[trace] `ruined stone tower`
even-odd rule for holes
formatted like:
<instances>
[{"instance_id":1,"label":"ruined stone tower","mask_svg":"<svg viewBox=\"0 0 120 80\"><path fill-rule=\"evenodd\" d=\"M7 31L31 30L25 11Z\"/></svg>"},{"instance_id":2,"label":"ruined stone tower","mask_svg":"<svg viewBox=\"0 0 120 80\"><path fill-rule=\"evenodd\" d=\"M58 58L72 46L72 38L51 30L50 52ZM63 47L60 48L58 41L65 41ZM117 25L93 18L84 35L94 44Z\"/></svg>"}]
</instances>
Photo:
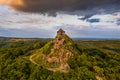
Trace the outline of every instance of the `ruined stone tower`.
<instances>
[{"instance_id":1,"label":"ruined stone tower","mask_svg":"<svg viewBox=\"0 0 120 80\"><path fill-rule=\"evenodd\" d=\"M65 33L65 31L61 29L60 28L57 32L57 35L64 35Z\"/></svg>"}]
</instances>

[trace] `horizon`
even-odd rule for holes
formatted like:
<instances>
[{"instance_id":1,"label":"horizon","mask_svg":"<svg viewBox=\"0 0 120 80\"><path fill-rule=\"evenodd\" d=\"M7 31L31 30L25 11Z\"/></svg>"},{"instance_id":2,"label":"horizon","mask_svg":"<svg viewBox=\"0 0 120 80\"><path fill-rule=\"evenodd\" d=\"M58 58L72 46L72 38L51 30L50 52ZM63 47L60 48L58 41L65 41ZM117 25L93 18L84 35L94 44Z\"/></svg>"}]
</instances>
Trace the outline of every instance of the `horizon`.
<instances>
[{"instance_id":1,"label":"horizon","mask_svg":"<svg viewBox=\"0 0 120 80\"><path fill-rule=\"evenodd\" d=\"M70 37L71 39L76 40L120 40L120 38L101 38L89 37ZM0 36L0 38L9 38L13 39L11 38L15 39L13 38L18 39L54 39L56 37L12 37L4 36Z\"/></svg>"}]
</instances>

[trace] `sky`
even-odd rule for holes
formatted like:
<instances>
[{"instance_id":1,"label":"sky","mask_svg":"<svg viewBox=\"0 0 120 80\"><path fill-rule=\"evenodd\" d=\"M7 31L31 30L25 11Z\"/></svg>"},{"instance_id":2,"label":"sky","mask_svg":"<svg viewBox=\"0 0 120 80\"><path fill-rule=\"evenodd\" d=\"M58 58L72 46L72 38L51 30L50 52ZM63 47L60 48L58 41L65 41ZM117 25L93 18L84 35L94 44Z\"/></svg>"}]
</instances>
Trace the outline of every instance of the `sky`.
<instances>
[{"instance_id":1,"label":"sky","mask_svg":"<svg viewBox=\"0 0 120 80\"><path fill-rule=\"evenodd\" d=\"M26 0L0 0L0 36L11 37L18 37L37 38L51 38L55 37L56 33L56 31L60 29L61 28L66 31L66 32L70 37L75 38L120 38L120 0Z\"/></svg>"}]
</instances>

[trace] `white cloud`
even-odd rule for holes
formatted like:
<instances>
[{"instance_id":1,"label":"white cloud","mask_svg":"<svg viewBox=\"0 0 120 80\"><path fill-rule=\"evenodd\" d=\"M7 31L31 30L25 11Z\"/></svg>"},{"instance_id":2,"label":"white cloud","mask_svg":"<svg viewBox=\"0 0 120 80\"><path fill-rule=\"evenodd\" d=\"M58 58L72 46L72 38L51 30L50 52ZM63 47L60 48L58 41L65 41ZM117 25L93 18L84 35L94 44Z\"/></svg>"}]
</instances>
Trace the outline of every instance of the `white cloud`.
<instances>
[{"instance_id":1,"label":"white cloud","mask_svg":"<svg viewBox=\"0 0 120 80\"><path fill-rule=\"evenodd\" d=\"M11 31L11 30L15 31L14 35L15 37L15 32L17 35L21 35L20 33L25 34L30 34L29 37L30 36L36 36L35 34L41 34L47 37L49 37L53 36L58 28L62 28L66 30L70 36L75 37L90 37L90 36L94 37L94 36L106 37L106 36L102 34L106 34L107 35L112 34L108 37L114 37L116 35L118 37L120 37L120 26L115 24L118 19L120 19L120 12L115 13L111 14L100 14L94 15L90 18L88 19L99 18L100 20L100 22L94 23L90 23L86 21L80 20L77 18L81 18L83 15L82 16L78 15L70 15L62 13L60 14L59 12L58 15L55 17L46 15L34 14L30 13L26 13L18 12L18 14L15 14L14 11L8 10L9 9L5 7L5 9L0 8L0 12L1 10L2 12L0 15L0 30L7 29ZM3 35L7 32L0 32L0 35ZM18 34L15 30L16 30L19 32ZM35 32L34 34L31 34L30 33L32 33ZM29 35L23 35L23 36L27 36ZM45 35L48 34L50 35ZM18 31L19 30L21 31Z\"/></svg>"}]
</instances>

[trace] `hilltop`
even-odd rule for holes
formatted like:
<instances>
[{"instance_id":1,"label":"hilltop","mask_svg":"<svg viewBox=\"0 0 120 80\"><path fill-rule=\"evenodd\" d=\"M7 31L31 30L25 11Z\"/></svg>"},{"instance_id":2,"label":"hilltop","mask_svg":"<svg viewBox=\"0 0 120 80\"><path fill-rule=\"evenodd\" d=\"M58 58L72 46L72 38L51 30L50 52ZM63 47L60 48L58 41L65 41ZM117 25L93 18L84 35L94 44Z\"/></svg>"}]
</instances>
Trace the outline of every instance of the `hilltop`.
<instances>
[{"instance_id":1,"label":"hilltop","mask_svg":"<svg viewBox=\"0 0 120 80\"><path fill-rule=\"evenodd\" d=\"M70 38L69 37L66 33L65 35L65 30L64 32L61 28L58 32L57 30L57 34L55 38L56 39L54 39L49 42L43 47L31 56L30 59L34 64L41 65L47 68L48 70L55 71L67 72L71 69L70 68L67 62L69 58L70 58L74 55L80 54L79 53L79 52L75 46L73 40Z\"/></svg>"}]
</instances>

